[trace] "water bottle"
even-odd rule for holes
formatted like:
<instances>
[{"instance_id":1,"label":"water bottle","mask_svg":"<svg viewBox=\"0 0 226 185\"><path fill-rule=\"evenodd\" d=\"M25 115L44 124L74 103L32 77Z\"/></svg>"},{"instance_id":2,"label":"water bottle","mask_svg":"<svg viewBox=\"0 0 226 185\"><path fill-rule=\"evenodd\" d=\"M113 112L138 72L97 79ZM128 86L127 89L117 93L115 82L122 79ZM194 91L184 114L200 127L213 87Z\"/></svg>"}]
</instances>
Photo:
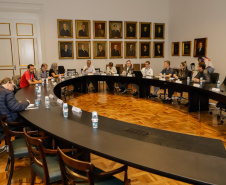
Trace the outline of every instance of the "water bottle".
<instances>
[{"instance_id":1,"label":"water bottle","mask_svg":"<svg viewBox=\"0 0 226 185\"><path fill-rule=\"evenodd\" d=\"M59 74L59 78L61 82L61 74Z\"/></svg>"},{"instance_id":2,"label":"water bottle","mask_svg":"<svg viewBox=\"0 0 226 185\"><path fill-rule=\"evenodd\" d=\"M201 77L200 80L200 84L202 87L203 83L203 77Z\"/></svg>"},{"instance_id":3,"label":"water bottle","mask_svg":"<svg viewBox=\"0 0 226 185\"><path fill-rule=\"evenodd\" d=\"M40 103L39 99L35 99L35 106L38 107L39 107Z\"/></svg>"},{"instance_id":4,"label":"water bottle","mask_svg":"<svg viewBox=\"0 0 226 185\"><path fill-rule=\"evenodd\" d=\"M165 80L166 76L166 73L162 74L164 75L163 77Z\"/></svg>"},{"instance_id":5,"label":"water bottle","mask_svg":"<svg viewBox=\"0 0 226 185\"><path fill-rule=\"evenodd\" d=\"M36 95L38 94L38 90L39 90L38 84L35 85Z\"/></svg>"},{"instance_id":6,"label":"water bottle","mask_svg":"<svg viewBox=\"0 0 226 185\"><path fill-rule=\"evenodd\" d=\"M41 91L41 85L39 83L39 87L38 85L39 88L40 93Z\"/></svg>"},{"instance_id":7,"label":"water bottle","mask_svg":"<svg viewBox=\"0 0 226 185\"><path fill-rule=\"evenodd\" d=\"M44 86L44 79L42 79L42 86Z\"/></svg>"},{"instance_id":8,"label":"water bottle","mask_svg":"<svg viewBox=\"0 0 226 185\"><path fill-rule=\"evenodd\" d=\"M190 77L188 75L187 80L187 84L190 84Z\"/></svg>"},{"instance_id":9,"label":"water bottle","mask_svg":"<svg viewBox=\"0 0 226 185\"><path fill-rule=\"evenodd\" d=\"M162 77L162 73L160 73L160 80Z\"/></svg>"},{"instance_id":10,"label":"water bottle","mask_svg":"<svg viewBox=\"0 0 226 185\"><path fill-rule=\"evenodd\" d=\"M48 78L46 78L46 83L48 86Z\"/></svg>"},{"instance_id":11,"label":"water bottle","mask_svg":"<svg viewBox=\"0 0 226 185\"><path fill-rule=\"evenodd\" d=\"M66 119L68 116L68 105L69 104L65 103L63 105L63 115Z\"/></svg>"},{"instance_id":12,"label":"water bottle","mask_svg":"<svg viewBox=\"0 0 226 185\"><path fill-rule=\"evenodd\" d=\"M50 107L50 101L49 96L45 96L45 106L48 110Z\"/></svg>"},{"instance_id":13,"label":"water bottle","mask_svg":"<svg viewBox=\"0 0 226 185\"><path fill-rule=\"evenodd\" d=\"M65 70L64 76L66 80L67 77L67 72Z\"/></svg>"},{"instance_id":14,"label":"water bottle","mask_svg":"<svg viewBox=\"0 0 226 185\"><path fill-rule=\"evenodd\" d=\"M217 88L220 88L221 83L218 79L217 86Z\"/></svg>"},{"instance_id":15,"label":"water bottle","mask_svg":"<svg viewBox=\"0 0 226 185\"><path fill-rule=\"evenodd\" d=\"M51 81L52 83L55 82L55 78L52 78Z\"/></svg>"},{"instance_id":16,"label":"water bottle","mask_svg":"<svg viewBox=\"0 0 226 185\"><path fill-rule=\"evenodd\" d=\"M96 111L93 111L92 114L92 124L93 128L98 128L98 115Z\"/></svg>"},{"instance_id":17,"label":"water bottle","mask_svg":"<svg viewBox=\"0 0 226 185\"><path fill-rule=\"evenodd\" d=\"M41 92L42 91L38 90L37 94L37 98L40 102L41 100Z\"/></svg>"}]
</instances>

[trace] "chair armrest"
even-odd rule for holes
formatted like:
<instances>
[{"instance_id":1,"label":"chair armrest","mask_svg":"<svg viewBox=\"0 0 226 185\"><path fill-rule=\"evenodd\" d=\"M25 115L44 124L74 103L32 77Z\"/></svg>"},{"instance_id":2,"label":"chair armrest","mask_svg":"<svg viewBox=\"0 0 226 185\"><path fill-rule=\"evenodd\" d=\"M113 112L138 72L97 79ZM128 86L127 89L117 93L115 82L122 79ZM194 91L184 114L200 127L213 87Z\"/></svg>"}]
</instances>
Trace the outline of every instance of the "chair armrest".
<instances>
[{"instance_id":1,"label":"chair armrest","mask_svg":"<svg viewBox=\"0 0 226 185\"><path fill-rule=\"evenodd\" d=\"M9 130L10 135L13 136L20 135L24 135L24 133L19 131L13 131ZM31 134L37 134L35 135L39 134L39 131L37 130L35 131L29 131L26 133L30 135Z\"/></svg>"},{"instance_id":2,"label":"chair armrest","mask_svg":"<svg viewBox=\"0 0 226 185\"><path fill-rule=\"evenodd\" d=\"M117 169L111 171L99 173L100 174L94 174L94 177L98 179L107 178L116 174L119 173L124 172L122 171L127 171L127 165L126 167L125 165Z\"/></svg>"},{"instance_id":3,"label":"chair armrest","mask_svg":"<svg viewBox=\"0 0 226 185\"><path fill-rule=\"evenodd\" d=\"M43 147L43 152L47 154L57 154L57 150L52 149L48 149ZM71 149L60 149L65 153L72 152L76 152L77 154L77 149L75 148Z\"/></svg>"},{"instance_id":4,"label":"chair armrest","mask_svg":"<svg viewBox=\"0 0 226 185\"><path fill-rule=\"evenodd\" d=\"M7 124L10 125L16 126L20 125L27 124L26 122L10 122L6 121Z\"/></svg>"}]
</instances>

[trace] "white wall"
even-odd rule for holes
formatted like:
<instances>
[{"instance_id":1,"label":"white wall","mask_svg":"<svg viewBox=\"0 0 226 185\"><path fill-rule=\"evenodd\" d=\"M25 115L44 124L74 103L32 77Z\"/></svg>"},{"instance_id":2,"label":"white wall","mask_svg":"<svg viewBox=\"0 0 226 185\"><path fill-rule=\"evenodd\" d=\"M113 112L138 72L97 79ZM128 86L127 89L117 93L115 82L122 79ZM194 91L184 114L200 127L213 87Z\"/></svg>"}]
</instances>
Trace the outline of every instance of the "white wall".
<instances>
[{"instance_id":1,"label":"white wall","mask_svg":"<svg viewBox=\"0 0 226 185\"><path fill-rule=\"evenodd\" d=\"M166 29L165 41L167 44L168 40L169 4L169 0L139 0L141 1L133 0L116 0L112 1L108 0L82 0L84 1L76 0L49 0L44 2L43 9L43 20L40 19L42 43L43 62L50 64L57 61L58 65L63 65L67 68L76 68L79 72L86 63L86 59L80 60L76 59L66 59L68 60L59 59L58 54L58 40L71 40L76 41L75 36L75 24L74 20L91 20L91 30L93 30L92 25L93 20L107 21L111 20L120 21L144 21L155 23L166 23L165 27ZM57 30L57 19L73 19L74 31L74 39L58 39ZM96 67L100 67L102 71L106 69L106 65L111 60L114 64L120 64L125 63L127 59L92 59L93 57L91 55L92 64ZM155 58L150 58L151 66L154 70L154 74L158 74L161 69L163 65L162 62L168 57L159 59ZM132 63L144 63L146 59L131 59ZM168 56L168 46L166 43L165 48L165 56ZM99 40L97 39L93 39L93 35L91 33L91 46L93 40ZM131 39L120 39L123 41L134 41ZM91 53L93 56L93 51L91 49ZM108 51L109 49L109 41L108 43ZM153 53L153 46L152 48L152 55ZM110 40L116 40L115 38ZM151 39L152 43L154 39ZM139 57L139 51L137 56ZM109 52L107 57L109 58ZM106 40L104 39L98 39L101 40ZM139 42L137 44L139 47ZM134 40L139 41L138 39ZM108 41L111 39L107 39Z\"/></svg>"},{"instance_id":2,"label":"white wall","mask_svg":"<svg viewBox=\"0 0 226 185\"><path fill-rule=\"evenodd\" d=\"M189 63L195 62L197 67L197 57L193 57L194 41L195 38L201 38L208 37L207 50L207 57L213 61L215 68L215 72L220 73L220 77L221 81L225 78L226 74L225 65L226 67L226 62L225 58L226 50L225 43L226 45L226 36L225 32L226 28L226 9L225 11L226 4L226 0L170 0L170 11L169 34L169 38L168 49L169 59L171 60L172 66L178 67L181 61L186 61ZM171 42L181 42L183 41L192 41L192 48L191 52L192 56L181 56L177 57L175 56L171 56ZM182 43L181 45L181 54L182 52Z\"/></svg>"}]
</instances>

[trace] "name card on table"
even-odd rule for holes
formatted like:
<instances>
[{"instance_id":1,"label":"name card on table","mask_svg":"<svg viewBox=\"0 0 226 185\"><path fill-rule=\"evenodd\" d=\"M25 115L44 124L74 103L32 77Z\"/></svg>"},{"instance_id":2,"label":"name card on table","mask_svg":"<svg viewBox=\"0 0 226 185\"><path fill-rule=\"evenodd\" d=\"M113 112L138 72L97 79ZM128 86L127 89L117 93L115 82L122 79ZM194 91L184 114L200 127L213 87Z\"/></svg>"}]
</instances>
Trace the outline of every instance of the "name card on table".
<instances>
[{"instance_id":1,"label":"name card on table","mask_svg":"<svg viewBox=\"0 0 226 185\"><path fill-rule=\"evenodd\" d=\"M169 80L174 80L174 78L170 77Z\"/></svg>"},{"instance_id":2,"label":"name card on table","mask_svg":"<svg viewBox=\"0 0 226 185\"><path fill-rule=\"evenodd\" d=\"M63 104L63 101L61 99L57 99L57 103L62 104Z\"/></svg>"},{"instance_id":3,"label":"name card on table","mask_svg":"<svg viewBox=\"0 0 226 185\"><path fill-rule=\"evenodd\" d=\"M82 72L80 75L79 73L79 76L83 76Z\"/></svg>"},{"instance_id":4,"label":"name card on table","mask_svg":"<svg viewBox=\"0 0 226 185\"><path fill-rule=\"evenodd\" d=\"M75 76L71 76L71 78L75 78Z\"/></svg>"},{"instance_id":5,"label":"name card on table","mask_svg":"<svg viewBox=\"0 0 226 185\"><path fill-rule=\"evenodd\" d=\"M102 73L101 75L106 76L107 74L106 73Z\"/></svg>"},{"instance_id":6,"label":"name card on table","mask_svg":"<svg viewBox=\"0 0 226 185\"><path fill-rule=\"evenodd\" d=\"M115 74L112 76L119 76L119 74Z\"/></svg>"},{"instance_id":7,"label":"name card on table","mask_svg":"<svg viewBox=\"0 0 226 185\"><path fill-rule=\"evenodd\" d=\"M88 73L88 75L93 75L93 73Z\"/></svg>"},{"instance_id":8,"label":"name card on table","mask_svg":"<svg viewBox=\"0 0 226 185\"><path fill-rule=\"evenodd\" d=\"M220 89L218 88L212 88L212 91L216 92L220 92Z\"/></svg>"},{"instance_id":9,"label":"name card on table","mask_svg":"<svg viewBox=\"0 0 226 185\"><path fill-rule=\"evenodd\" d=\"M146 76L147 79L152 79L154 77L150 76Z\"/></svg>"},{"instance_id":10,"label":"name card on table","mask_svg":"<svg viewBox=\"0 0 226 185\"><path fill-rule=\"evenodd\" d=\"M192 86L196 87L200 87L200 84L195 84Z\"/></svg>"},{"instance_id":11,"label":"name card on table","mask_svg":"<svg viewBox=\"0 0 226 185\"><path fill-rule=\"evenodd\" d=\"M79 108L74 106L72 107L72 111L80 113L81 112L83 111Z\"/></svg>"},{"instance_id":12,"label":"name card on table","mask_svg":"<svg viewBox=\"0 0 226 185\"><path fill-rule=\"evenodd\" d=\"M159 80L163 81L167 81L166 80L165 78L159 78Z\"/></svg>"},{"instance_id":13,"label":"name card on table","mask_svg":"<svg viewBox=\"0 0 226 185\"><path fill-rule=\"evenodd\" d=\"M56 86L58 84L55 82L53 82L53 86Z\"/></svg>"},{"instance_id":14,"label":"name card on table","mask_svg":"<svg viewBox=\"0 0 226 185\"><path fill-rule=\"evenodd\" d=\"M132 77L132 74L128 74L127 77Z\"/></svg>"},{"instance_id":15,"label":"name card on table","mask_svg":"<svg viewBox=\"0 0 226 185\"><path fill-rule=\"evenodd\" d=\"M49 98L53 99L55 97L51 94L49 94Z\"/></svg>"},{"instance_id":16,"label":"name card on table","mask_svg":"<svg viewBox=\"0 0 226 185\"><path fill-rule=\"evenodd\" d=\"M183 84L182 83L182 81L178 80L176 80L175 83Z\"/></svg>"}]
</instances>

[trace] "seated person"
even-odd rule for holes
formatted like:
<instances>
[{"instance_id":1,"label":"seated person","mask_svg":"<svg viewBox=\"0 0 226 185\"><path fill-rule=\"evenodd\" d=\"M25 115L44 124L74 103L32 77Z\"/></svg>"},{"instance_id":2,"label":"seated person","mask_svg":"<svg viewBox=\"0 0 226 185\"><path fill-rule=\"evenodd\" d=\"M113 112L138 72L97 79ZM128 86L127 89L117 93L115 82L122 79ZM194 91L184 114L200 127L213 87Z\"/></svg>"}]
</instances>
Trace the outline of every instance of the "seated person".
<instances>
[{"instance_id":1,"label":"seated person","mask_svg":"<svg viewBox=\"0 0 226 185\"><path fill-rule=\"evenodd\" d=\"M41 80L42 78L46 78L50 79L53 77L48 77L47 74L46 69L47 71L48 65L44 63L40 66L42 67L36 71L36 76L35 74L36 80Z\"/></svg>"},{"instance_id":2,"label":"seated person","mask_svg":"<svg viewBox=\"0 0 226 185\"><path fill-rule=\"evenodd\" d=\"M126 63L126 65L123 69L122 75L128 75L129 73L132 74L134 70L132 67L131 61L129 59ZM127 92L128 84L126 83L119 83L119 89L120 87L119 91L123 93L122 94L128 93Z\"/></svg>"},{"instance_id":3,"label":"seated person","mask_svg":"<svg viewBox=\"0 0 226 185\"><path fill-rule=\"evenodd\" d=\"M173 76L174 72L172 68L170 66L170 61L164 61L164 69L160 72L159 77L162 73L163 76L165 73L165 77L169 77ZM151 98L156 98L159 96L157 94L160 89L160 87L154 87L154 92L151 96Z\"/></svg>"},{"instance_id":4,"label":"seated person","mask_svg":"<svg viewBox=\"0 0 226 185\"><path fill-rule=\"evenodd\" d=\"M141 74L142 72L143 76L153 76L153 71L150 67L150 61L146 61L145 63L145 67L141 69ZM136 90L133 95L134 95L134 96L138 94L139 90L139 85L135 84L132 85L136 88ZM149 88L149 92L150 90L150 86L148 86ZM148 91L148 88L147 89Z\"/></svg>"},{"instance_id":5,"label":"seated person","mask_svg":"<svg viewBox=\"0 0 226 185\"><path fill-rule=\"evenodd\" d=\"M20 88L23 88L33 84L39 84L43 82L41 80L37 81L34 76L34 65L30 64L29 64L27 68L28 68L28 70L24 72L24 73L21 78L20 83Z\"/></svg>"},{"instance_id":6,"label":"seated person","mask_svg":"<svg viewBox=\"0 0 226 185\"><path fill-rule=\"evenodd\" d=\"M60 76L58 75L64 76L64 74L58 74L57 67L58 69L58 67L57 63L52 63L50 69L49 73L49 77L51 77L56 78Z\"/></svg>"},{"instance_id":7,"label":"seated person","mask_svg":"<svg viewBox=\"0 0 226 185\"><path fill-rule=\"evenodd\" d=\"M198 71L199 71L197 75L194 77L193 81L196 82L200 82L200 78L202 77L203 78L203 82L210 82L210 74L208 70L207 71L206 66L204 62L200 62L198 65Z\"/></svg>"},{"instance_id":8,"label":"seated person","mask_svg":"<svg viewBox=\"0 0 226 185\"><path fill-rule=\"evenodd\" d=\"M87 63L84 67L82 73L84 74L95 73L96 72L95 69L91 64L91 60L87 60ZM94 92L97 92L98 86L98 81L94 81L90 80L92 81L87 82L88 87L90 83L92 83L94 87Z\"/></svg>"},{"instance_id":9,"label":"seated person","mask_svg":"<svg viewBox=\"0 0 226 185\"><path fill-rule=\"evenodd\" d=\"M179 75L175 74L173 76L174 78L178 80L178 79L183 80L187 79L187 78L189 74L189 70L187 68L186 60L185 62L181 62L180 67L178 74ZM166 99L162 100L163 102L168 103L172 102L172 95L174 94L174 90L170 89L168 89L168 97L167 95Z\"/></svg>"},{"instance_id":10,"label":"seated person","mask_svg":"<svg viewBox=\"0 0 226 185\"><path fill-rule=\"evenodd\" d=\"M109 64L107 68L106 73L115 74L117 73L117 71L115 67L114 67L112 62L109 62ZM113 91L114 89L114 81L108 80L106 82L110 91Z\"/></svg>"},{"instance_id":11,"label":"seated person","mask_svg":"<svg viewBox=\"0 0 226 185\"><path fill-rule=\"evenodd\" d=\"M5 78L1 81L0 90L0 116L5 115L7 116L7 121L12 122L22 122L23 120L20 116L19 118L18 112L25 110L28 106L30 102L29 100L23 101L18 101L15 97L13 92L14 90L14 85L13 81L9 78ZM15 126L9 125L10 129L13 130L22 130L21 127L22 126ZM0 126L0 132L4 131L3 130L2 126ZM21 129L16 129L19 127Z\"/></svg>"},{"instance_id":12,"label":"seated person","mask_svg":"<svg viewBox=\"0 0 226 185\"><path fill-rule=\"evenodd\" d=\"M207 69L209 73L213 73L215 69L213 64L211 60L209 58L205 57L199 57L198 60L200 62L204 62L206 66L206 70Z\"/></svg>"}]
</instances>

